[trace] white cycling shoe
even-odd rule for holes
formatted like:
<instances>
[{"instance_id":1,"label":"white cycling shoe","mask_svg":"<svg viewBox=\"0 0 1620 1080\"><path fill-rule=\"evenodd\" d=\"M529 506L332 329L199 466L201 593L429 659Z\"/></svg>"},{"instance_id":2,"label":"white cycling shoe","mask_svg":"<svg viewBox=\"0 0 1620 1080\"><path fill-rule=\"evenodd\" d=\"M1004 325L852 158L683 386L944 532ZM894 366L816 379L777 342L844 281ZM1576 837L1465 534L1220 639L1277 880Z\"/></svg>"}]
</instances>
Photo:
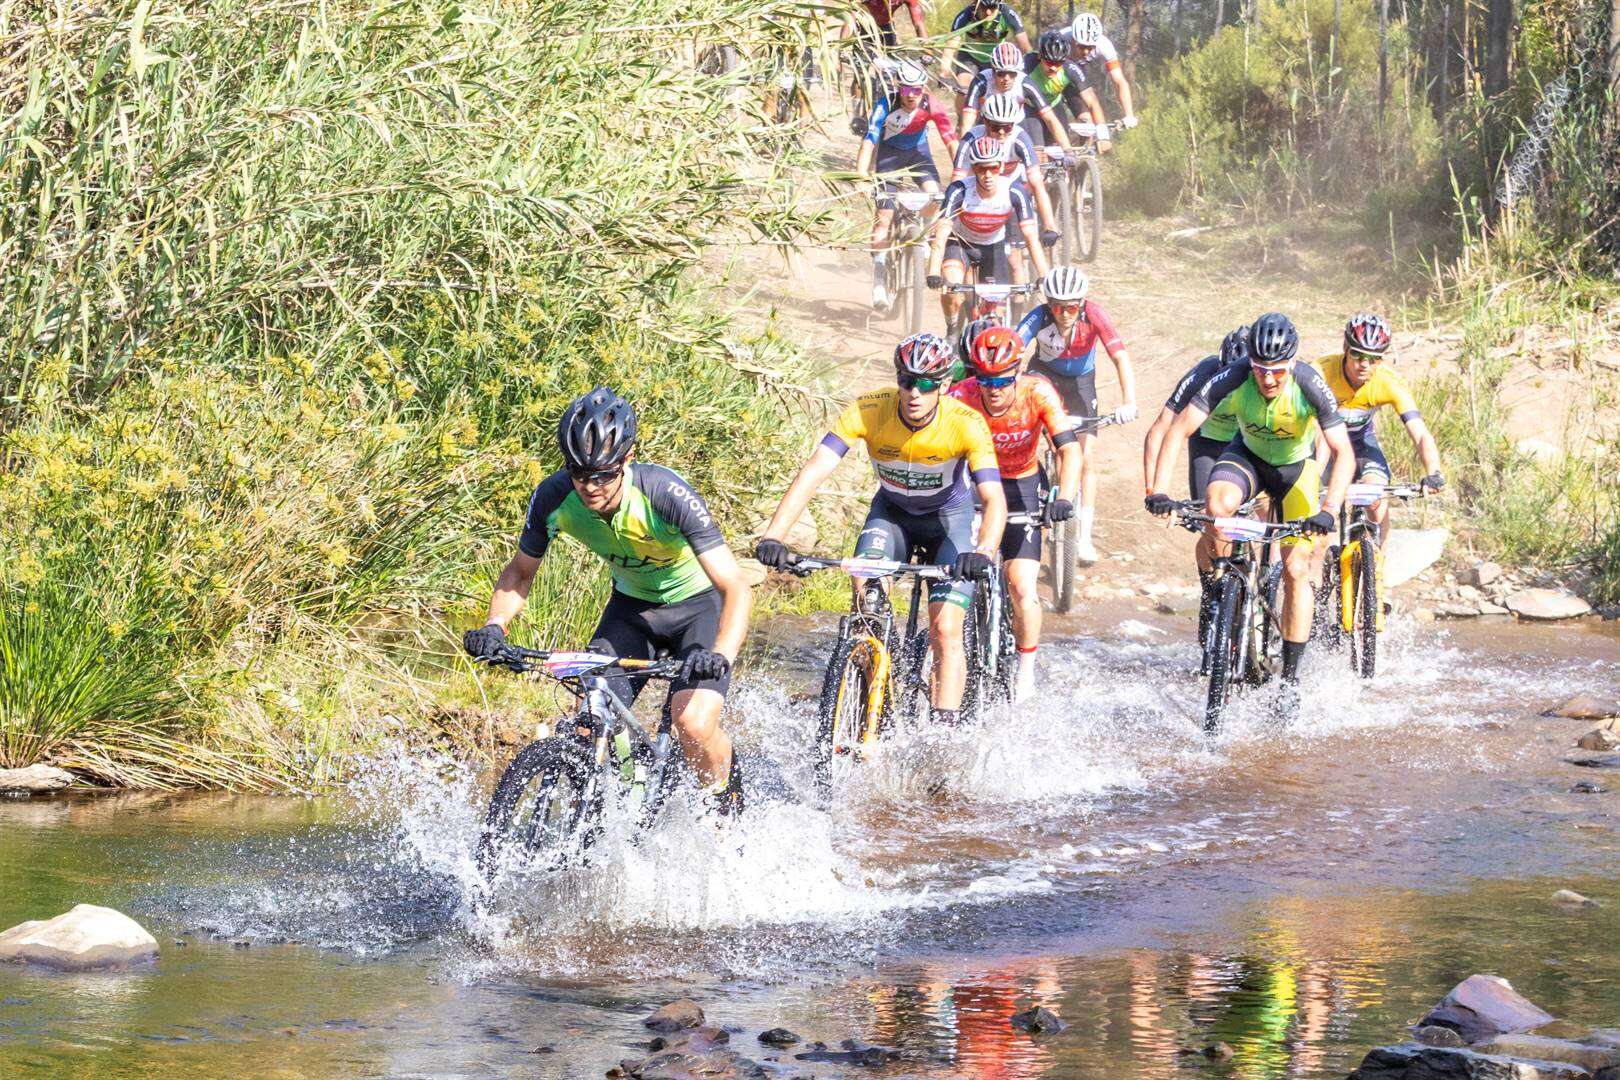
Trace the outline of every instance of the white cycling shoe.
<instances>
[{"instance_id":1,"label":"white cycling shoe","mask_svg":"<svg viewBox=\"0 0 1620 1080\"><path fill-rule=\"evenodd\" d=\"M875 308L886 308L892 303L887 291L883 284L879 283L873 286L871 301L871 305Z\"/></svg>"},{"instance_id":2,"label":"white cycling shoe","mask_svg":"<svg viewBox=\"0 0 1620 1080\"><path fill-rule=\"evenodd\" d=\"M1095 545L1089 537L1077 538L1075 550L1076 560L1079 565L1087 567L1094 565L1099 561L1100 557Z\"/></svg>"}]
</instances>

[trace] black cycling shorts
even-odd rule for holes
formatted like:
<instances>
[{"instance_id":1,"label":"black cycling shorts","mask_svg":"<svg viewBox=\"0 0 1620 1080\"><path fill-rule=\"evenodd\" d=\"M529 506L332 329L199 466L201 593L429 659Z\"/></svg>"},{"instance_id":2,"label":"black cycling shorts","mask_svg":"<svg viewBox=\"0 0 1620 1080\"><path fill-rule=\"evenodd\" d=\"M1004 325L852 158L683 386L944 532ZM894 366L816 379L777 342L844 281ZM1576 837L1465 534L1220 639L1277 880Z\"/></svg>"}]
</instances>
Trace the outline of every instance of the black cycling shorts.
<instances>
[{"instance_id":1,"label":"black cycling shorts","mask_svg":"<svg viewBox=\"0 0 1620 1080\"><path fill-rule=\"evenodd\" d=\"M953 57L952 66L953 73L968 75L970 81L980 73L990 69L990 59L980 60L958 51ZM958 90L959 94L966 95L966 90Z\"/></svg>"},{"instance_id":2,"label":"black cycling shorts","mask_svg":"<svg viewBox=\"0 0 1620 1080\"><path fill-rule=\"evenodd\" d=\"M1010 265L1008 261L1008 241L1000 241L989 244L975 244L952 235L946 241L942 262L956 261L966 266L970 265L976 268L978 282L991 282L1012 283Z\"/></svg>"},{"instance_id":3,"label":"black cycling shorts","mask_svg":"<svg viewBox=\"0 0 1620 1080\"><path fill-rule=\"evenodd\" d=\"M1030 360L1028 367L1031 372L1046 377L1057 390L1067 412L1071 418L1079 420L1098 417L1095 367L1081 375L1062 375L1049 363L1043 360L1037 355ZM1091 435L1095 432L1090 430L1079 433L1083 435Z\"/></svg>"},{"instance_id":4,"label":"black cycling shorts","mask_svg":"<svg viewBox=\"0 0 1620 1080\"><path fill-rule=\"evenodd\" d=\"M1187 446L1188 462L1189 498L1195 500L1203 500L1213 467L1227 447L1226 442L1208 438L1195 432L1190 438Z\"/></svg>"},{"instance_id":5,"label":"black cycling shorts","mask_svg":"<svg viewBox=\"0 0 1620 1080\"><path fill-rule=\"evenodd\" d=\"M1240 490L1240 503L1262 492L1270 498L1276 518L1286 522L1297 521L1314 515L1321 506L1321 474L1314 457L1308 456L1298 461L1281 465L1271 464L1250 451L1238 434L1227 446L1211 470L1209 482L1223 481L1236 485ZM1315 537L1287 537L1281 542L1286 546L1314 544Z\"/></svg>"},{"instance_id":6,"label":"black cycling shorts","mask_svg":"<svg viewBox=\"0 0 1620 1080\"><path fill-rule=\"evenodd\" d=\"M1003 562L1018 559L1040 560L1042 551L1042 530L1039 526L1045 507L1045 485L1041 474L1037 472L1025 477L1001 480L1009 515L1027 514L1034 519L1034 524L1008 524L1001 539L1000 551Z\"/></svg>"},{"instance_id":7,"label":"black cycling shorts","mask_svg":"<svg viewBox=\"0 0 1620 1080\"><path fill-rule=\"evenodd\" d=\"M1351 442L1356 455L1356 481L1362 483L1389 484L1391 475L1390 466L1370 422L1363 428L1360 436L1352 438Z\"/></svg>"},{"instance_id":8,"label":"black cycling shorts","mask_svg":"<svg viewBox=\"0 0 1620 1080\"><path fill-rule=\"evenodd\" d=\"M662 655L683 658L695 651L715 648L723 601L717 590L710 589L684 600L663 604L631 597L615 590L604 609L589 646L590 650L622 657L652 660ZM730 683L729 673L721 679L673 680L668 688L671 695L685 690L708 689L726 696ZM645 680L618 677L608 680L613 690L628 706L634 702Z\"/></svg>"},{"instance_id":9,"label":"black cycling shorts","mask_svg":"<svg viewBox=\"0 0 1620 1080\"><path fill-rule=\"evenodd\" d=\"M921 190L925 181L933 181L937 187L940 180L936 164L928 150L914 151L890 148L879 143L876 153L875 170L877 174L901 174ZM895 205L891 195L901 187L897 177L882 180L883 196L877 199L878 209L889 209Z\"/></svg>"},{"instance_id":10,"label":"black cycling shorts","mask_svg":"<svg viewBox=\"0 0 1620 1080\"><path fill-rule=\"evenodd\" d=\"M856 544L855 554L860 557L908 561L913 550L921 549L923 562L951 566L959 554L974 549L973 526L974 508L972 499L964 498L954 504L921 514L914 514L895 506L880 492L874 497ZM929 603L949 602L965 609L971 601L972 582L941 578L930 583Z\"/></svg>"}]
</instances>

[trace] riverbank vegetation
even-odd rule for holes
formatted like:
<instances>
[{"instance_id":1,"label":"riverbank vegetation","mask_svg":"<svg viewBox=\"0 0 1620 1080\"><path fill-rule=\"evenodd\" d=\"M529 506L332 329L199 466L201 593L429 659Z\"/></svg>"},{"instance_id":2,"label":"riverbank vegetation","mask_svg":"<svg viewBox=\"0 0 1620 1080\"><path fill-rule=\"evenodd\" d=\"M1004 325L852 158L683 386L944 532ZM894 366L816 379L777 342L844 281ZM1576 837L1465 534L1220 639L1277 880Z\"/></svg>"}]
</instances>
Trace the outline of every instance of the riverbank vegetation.
<instances>
[{"instance_id":1,"label":"riverbank vegetation","mask_svg":"<svg viewBox=\"0 0 1620 1080\"><path fill-rule=\"evenodd\" d=\"M709 243L728 234L787 241L822 223L794 206L750 98L685 62L706 41L751 47L762 26L793 28L802 15L792 3L633 0L610 13L577 0L409 5L367 0L289 5L237 0L158 6L139 3L9 6L0 19L0 479L0 768L48 759L102 781L145 785L298 783L330 772L335 753L369 737L353 718L389 710L427 712L462 621L473 619L519 525L528 489L556 463L550 428L567 399L599 382L623 388L642 410L645 453L698 479L731 524L801 446L799 394L780 373L791 347L767 335L741 342L685 274ZM580 641L605 586L596 566L556 559L537 586L524 641Z\"/></svg>"}]
</instances>

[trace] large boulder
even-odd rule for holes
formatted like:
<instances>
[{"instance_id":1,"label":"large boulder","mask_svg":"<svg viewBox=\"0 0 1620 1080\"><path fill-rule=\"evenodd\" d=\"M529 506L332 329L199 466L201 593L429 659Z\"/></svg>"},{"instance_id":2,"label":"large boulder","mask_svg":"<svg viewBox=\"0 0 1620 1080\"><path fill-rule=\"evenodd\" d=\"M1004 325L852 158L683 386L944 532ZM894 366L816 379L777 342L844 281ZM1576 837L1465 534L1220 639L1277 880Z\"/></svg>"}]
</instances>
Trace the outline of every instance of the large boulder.
<instances>
[{"instance_id":1,"label":"large boulder","mask_svg":"<svg viewBox=\"0 0 1620 1080\"><path fill-rule=\"evenodd\" d=\"M1450 533L1445 527L1423 530L1399 529L1390 530L1384 548L1384 588L1393 588L1415 577L1441 558Z\"/></svg>"},{"instance_id":2,"label":"large boulder","mask_svg":"<svg viewBox=\"0 0 1620 1080\"><path fill-rule=\"evenodd\" d=\"M1554 589L1532 588L1508 595L1505 603L1509 610L1522 619L1538 621L1550 621L1581 617L1592 613L1592 608L1585 601L1569 593Z\"/></svg>"},{"instance_id":3,"label":"large boulder","mask_svg":"<svg viewBox=\"0 0 1620 1080\"><path fill-rule=\"evenodd\" d=\"M1485 1054L1505 1055L1574 1065L1594 1073L1600 1070L1620 1067L1620 1049L1528 1034L1503 1034L1476 1049Z\"/></svg>"},{"instance_id":4,"label":"large boulder","mask_svg":"<svg viewBox=\"0 0 1620 1080\"><path fill-rule=\"evenodd\" d=\"M1358 1068L1349 1075L1349 1080L1592 1080L1593 1072L1579 1065L1511 1056L1489 1055L1465 1049L1404 1044L1399 1046L1375 1048L1367 1054Z\"/></svg>"},{"instance_id":5,"label":"large boulder","mask_svg":"<svg viewBox=\"0 0 1620 1080\"><path fill-rule=\"evenodd\" d=\"M158 949L155 939L136 922L114 909L81 903L69 911L50 920L24 922L0 934L0 961L27 961L64 970L84 970L122 966L156 957Z\"/></svg>"},{"instance_id":6,"label":"large boulder","mask_svg":"<svg viewBox=\"0 0 1620 1080\"><path fill-rule=\"evenodd\" d=\"M1560 705L1548 708L1541 715L1576 719L1597 720L1620 716L1620 701L1586 693L1578 693Z\"/></svg>"},{"instance_id":7,"label":"large boulder","mask_svg":"<svg viewBox=\"0 0 1620 1080\"><path fill-rule=\"evenodd\" d=\"M68 787L76 781L72 773L52 766L37 763L20 769L0 769L0 793L45 793Z\"/></svg>"},{"instance_id":8,"label":"large boulder","mask_svg":"<svg viewBox=\"0 0 1620 1080\"><path fill-rule=\"evenodd\" d=\"M1527 1031L1551 1022L1554 1018L1516 992L1505 978L1476 973L1460 983L1418 1023L1417 1027L1436 1026L1453 1028L1469 1045L1499 1034Z\"/></svg>"},{"instance_id":9,"label":"large boulder","mask_svg":"<svg viewBox=\"0 0 1620 1080\"><path fill-rule=\"evenodd\" d=\"M667 1034L698 1027L704 1024L705 1015L701 1007L689 998L681 998L664 1005L643 1019L643 1025L653 1031Z\"/></svg>"},{"instance_id":10,"label":"large boulder","mask_svg":"<svg viewBox=\"0 0 1620 1080\"><path fill-rule=\"evenodd\" d=\"M1620 718L1609 718L1601 722L1586 732L1577 740L1576 745L1579 749L1601 752L1613 750L1620 748Z\"/></svg>"}]
</instances>

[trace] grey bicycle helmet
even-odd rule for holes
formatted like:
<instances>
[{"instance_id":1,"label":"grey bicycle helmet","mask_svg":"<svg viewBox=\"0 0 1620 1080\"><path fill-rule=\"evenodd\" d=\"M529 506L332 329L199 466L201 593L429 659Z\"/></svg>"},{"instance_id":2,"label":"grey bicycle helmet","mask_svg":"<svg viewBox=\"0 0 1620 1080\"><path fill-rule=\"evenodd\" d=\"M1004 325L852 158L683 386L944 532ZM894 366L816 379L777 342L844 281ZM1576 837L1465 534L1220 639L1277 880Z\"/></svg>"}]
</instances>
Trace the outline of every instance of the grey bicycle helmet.
<instances>
[{"instance_id":1,"label":"grey bicycle helmet","mask_svg":"<svg viewBox=\"0 0 1620 1080\"><path fill-rule=\"evenodd\" d=\"M1230 331L1223 340L1220 350L1220 360L1225 367L1240 363L1247 364L1251 360L1249 344L1251 329L1248 324Z\"/></svg>"},{"instance_id":2,"label":"grey bicycle helmet","mask_svg":"<svg viewBox=\"0 0 1620 1080\"><path fill-rule=\"evenodd\" d=\"M1297 352L1299 341L1298 332L1288 316L1275 312L1270 312L1259 317L1250 327L1250 342L1251 362L1264 366L1278 366L1292 359Z\"/></svg>"},{"instance_id":3,"label":"grey bicycle helmet","mask_svg":"<svg viewBox=\"0 0 1620 1080\"><path fill-rule=\"evenodd\" d=\"M632 450L637 434L637 421L634 409L627 401L607 387L598 387L574 400L565 410L558 424L558 442L566 468L575 471L607 469L620 464Z\"/></svg>"}]
</instances>

